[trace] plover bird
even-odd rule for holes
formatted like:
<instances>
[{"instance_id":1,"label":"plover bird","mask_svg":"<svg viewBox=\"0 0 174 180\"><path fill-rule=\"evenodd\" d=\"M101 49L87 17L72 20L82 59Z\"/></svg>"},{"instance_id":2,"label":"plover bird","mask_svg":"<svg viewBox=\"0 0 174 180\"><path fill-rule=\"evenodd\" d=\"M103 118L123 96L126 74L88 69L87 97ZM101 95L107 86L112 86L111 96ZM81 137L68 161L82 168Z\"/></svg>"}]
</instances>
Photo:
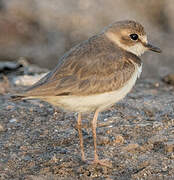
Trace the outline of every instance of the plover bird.
<instances>
[{"instance_id":1,"label":"plover bird","mask_svg":"<svg viewBox=\"0 0 174 180\"><path fill-rule=\"evenodd\" d=\"M97 120L99 112L103 111L125 97L130 91L134 85L142 70L142 62L139 56L143 54L147 50L151 50L160 53L160 49L148 43L147 36L143 26L140 23L131 20L121 21L111 24L98 34L77 45L68 51L63 57L59 59L58 64L55 68L44 77L24 92L13 97L20 99L33 99L37 98L45 101L51 104L72 112L78 112L78 117L77 124L80 141L81 156L83 161L86 161L85 157L83 144L83 140L81 128L82 125L81 120L81 114L86 113L95 112L92 122L92 128L94 147L94 158L93 163L104 165L109 165L106 161L99 159L97 151L96 134Z\"/></svg>"}]
</instances>

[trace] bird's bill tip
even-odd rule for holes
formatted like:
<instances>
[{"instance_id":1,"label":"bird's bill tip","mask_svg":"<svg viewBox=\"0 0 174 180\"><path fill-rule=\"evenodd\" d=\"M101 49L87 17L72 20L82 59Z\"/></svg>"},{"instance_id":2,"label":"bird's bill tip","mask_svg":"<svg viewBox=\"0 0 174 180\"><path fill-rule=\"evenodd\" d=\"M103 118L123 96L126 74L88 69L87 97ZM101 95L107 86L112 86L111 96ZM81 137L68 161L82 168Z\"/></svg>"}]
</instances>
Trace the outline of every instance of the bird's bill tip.
<instances>
[{"instance_id":1,"label":"bird's bill tip","mask_svg":"<svg viewBox=\"0 0 174 180\"><path fill-rule=\"evenodd\" d=\"M163 52L162 51L161 49L152 45L148 43L144 45L146 46L145 47L149 50L159 53Z\"/></svg>"}]
</instances>

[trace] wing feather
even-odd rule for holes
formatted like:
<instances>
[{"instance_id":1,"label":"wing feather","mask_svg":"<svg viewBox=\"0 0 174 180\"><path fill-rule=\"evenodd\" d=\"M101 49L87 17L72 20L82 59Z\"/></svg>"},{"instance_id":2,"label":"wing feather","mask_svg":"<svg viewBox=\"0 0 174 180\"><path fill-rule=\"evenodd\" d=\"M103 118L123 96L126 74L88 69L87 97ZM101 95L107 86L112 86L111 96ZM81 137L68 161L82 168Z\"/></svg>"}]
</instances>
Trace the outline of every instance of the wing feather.
<instances>
[{"instance_id":1,"label":"wing feather","mask_svg":"<svg viewBox=\"0 0 174 180\"><path fill-rule=\"evenodd\" d=\"M60 73L55 76L47 82L33 89L27 93L28 95L39 96L51 96L72 95L82 95L97 94L106 92L116 90L122 87L131 77L134 72L135 68L133 63L129 60L125 59L114 59L114 56L107 58L103 56L98 58L98 62L93 63L89 66L71 67L66 64L62 68ZM68 68L68 73L66 72Z\"/></svg>"},{"instance_id":2,"label":"wing feather","mask_svg":"<svg viewBox=\"0 0 174 180\"><path fill-rule=\"evenodd\" d=\"M53 96L76 95L81 95L83 96L91 94L97 94L111 91L116 90L122 87L131 77L134 72L135 68L134 64L137 63L138 65L142 61L136 56L130 53L127 54L119 48L111 43L105 40L104 42L103 38L93 37L93 38L77 46L64 55L55 69L44 77L37 83L30 88L22 95L25 96Z\"/></svg>"}]
</instances>

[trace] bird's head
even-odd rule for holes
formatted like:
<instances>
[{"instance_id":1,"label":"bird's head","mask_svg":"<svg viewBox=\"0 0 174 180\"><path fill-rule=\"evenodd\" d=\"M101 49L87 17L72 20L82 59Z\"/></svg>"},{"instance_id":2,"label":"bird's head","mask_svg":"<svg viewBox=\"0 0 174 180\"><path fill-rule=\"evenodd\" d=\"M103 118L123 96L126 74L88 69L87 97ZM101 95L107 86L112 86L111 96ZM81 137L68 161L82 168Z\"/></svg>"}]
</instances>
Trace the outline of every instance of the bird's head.
<instances>
[{"instance_id":1,"label":"bird's head","mask_svg":"<svg viewBox=\"0 0 174 180\"><path fill-rule=\"evenodd\" d=\"M147 36L143 26L139 23L134 21L126 20L128 21L120 21L111 25L106 28L104 32L108 38L116 44L121 48L134 54L138 56L142 55L146 50L149 50L160 53L161 51L159 48L152 45L148 43Z\"/></svg>"}]
</instances>

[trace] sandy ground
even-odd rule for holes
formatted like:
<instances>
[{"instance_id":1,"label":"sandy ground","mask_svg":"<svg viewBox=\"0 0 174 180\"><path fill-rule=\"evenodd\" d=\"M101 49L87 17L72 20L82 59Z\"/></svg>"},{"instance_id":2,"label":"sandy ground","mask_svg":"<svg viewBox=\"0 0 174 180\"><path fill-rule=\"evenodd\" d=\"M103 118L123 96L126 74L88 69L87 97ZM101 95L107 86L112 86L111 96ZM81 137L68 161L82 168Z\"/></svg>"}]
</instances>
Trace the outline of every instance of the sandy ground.
<instances>
[{"instance_id":1,"label":"sandy ground","mask_svg":"<svg viewBox=\"0 0 174 180\"><path fill-rule=\"evenodd\" d=\"M168 85L157 79L140 79L130 94L124 99L106 111L101 113L99 118L97 131L98 141L98 149L100 158L108 158L112 163L112 168L104 167L97 165L90 165L81 161L79 146L79 141L76 123L76 113L65 113L58 110L55 117L53 106L38 100L15 102L9 101L8 96L4 93L15 88L10 88L7 82L1 80L0 111L0 180L15 180L20 179L33 180L96 179L136 180L145 179L151 180L170 179L174 179L174 87ZM83 131L85 150L88 159L93 158L93 142L90 123L93 114L83 116ZM15 76L23 72L20 70L11 72L5 75L11 80ZM15 89L20 89L18 85Z\"/></svg>"}]
</instances>

